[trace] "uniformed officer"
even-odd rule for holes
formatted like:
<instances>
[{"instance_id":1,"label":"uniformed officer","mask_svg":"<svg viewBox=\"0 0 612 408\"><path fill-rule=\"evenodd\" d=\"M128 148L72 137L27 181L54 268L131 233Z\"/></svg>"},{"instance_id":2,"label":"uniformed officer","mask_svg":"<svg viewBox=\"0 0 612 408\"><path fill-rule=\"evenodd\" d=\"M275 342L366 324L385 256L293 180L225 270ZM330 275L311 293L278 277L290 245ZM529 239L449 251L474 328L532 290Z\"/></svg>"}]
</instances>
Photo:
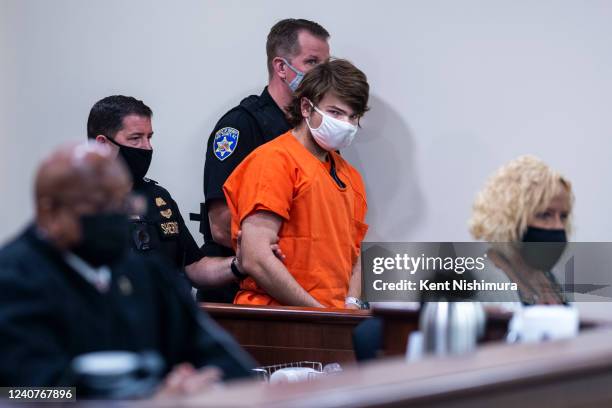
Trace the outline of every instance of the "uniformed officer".
<instances>
[{"instance_id":1,"label":"uniformed officer","mask_svg":"<svg viewBox=\"0 0 612 408\"><path fill-rule=\"evenodd\" d=\"M178 207L168 191L155 181L145 177L151 162L153 152L151 141L153 134L151 119L152 113L151 109L141 101L129 96L113 95L102 99L93 106L90 112L87 125L88 138L108 146L114 154L122 157L131 174L133 182L133 192L143 196L146 204L144 213L131 215L130 243L133 249L146 255L151 254L162 255L168 258L177 269L186 271L194 286L214 286L227 284L237 279L236 275L240 273L240 265L231 258L205 258L185 224Z\"/></svg>"},{"instance_id":2,"label":"uniformed officer","mask_svg":"<svg viewBox=\"0 0 612 408\"><path fill-rule=\"evenodd\" d=\"M285 19L274 25L267 38L266 48L269 77L268 85L259 96L253 94L241 101L239 105L230 110L219 120L208 139L204 170L204 178L203 182L205 201L201 207L200 231L203 235L205 243L203 249L206 256L229 257L235 255L231 248L230 213L222 189L223 184L231 173L249 153L259 146L288 131L291 127L287 120L285 107L291 102L293 93L297 88L305 73L320 63L329 59L329 34L326 29L315 22L302 19ZM222 291L199 291L200 300L232 302L239 285L234 284L228 286Z\"/></svg>"},{"instance_id":3,"label":"uniformed officer","mask_svg":"<svg viewBox=\"0 0 612 408\"><path fill-rule=\"evenodd\" d=\"M57 150L43 162L37 173L35 187L35 220L25 231L0 250L0 348L3 354L0 360L0 384L15 386L74 386L77 379L72 375L71 361L79 355L101 351L157 352L166 364L167 381L160 391L166 395L193 390L209 382L212 372L221 372L225 379L247 377L254 363L235 341L198 309L191 296L179 290L179 280L167 261L162 258L127 251L125 243L127 224L126 210L132 183L126 170L109 150L98 144L81 144ZM126 385L130 382L126 377L113 383ZM114 381L105 381L102 387L108 387Z\"/></svg>"}]
</instances>

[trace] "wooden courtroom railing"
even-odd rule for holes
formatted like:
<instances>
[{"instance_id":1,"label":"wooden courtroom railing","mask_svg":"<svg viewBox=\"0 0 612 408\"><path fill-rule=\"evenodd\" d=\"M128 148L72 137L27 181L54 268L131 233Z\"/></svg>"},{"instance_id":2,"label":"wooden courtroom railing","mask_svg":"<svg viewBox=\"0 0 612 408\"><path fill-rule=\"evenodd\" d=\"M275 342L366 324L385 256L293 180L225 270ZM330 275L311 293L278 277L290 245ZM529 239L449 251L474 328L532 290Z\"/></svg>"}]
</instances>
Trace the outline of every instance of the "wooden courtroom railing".
<instances>
[{"instance_id":1,"label":"wooden courtroom railing","mask_svg":"<svg viewBox=\"0 0 612 408\"><path fill-rule=\"evenodd\" d=\"M315 361L325 364L333 362L346 363L355 361L352 342L352 331L356 325L371 316L370 311L297 307L265 306L250 306L210 303L202 303L200 307L225 329L262 365L270 365L300 361Z\"/></svg>"},{"instance_id":2,"label":"wooden courtroom railing","mask_svg":"<svg viewBox=\"0 0 612 408\"><path fill-rule=\"evenodd\" d=\"M382 356L396 356L405 354L409 334L418 329L419 313L418 309L378 306L372 312L354 310L272 306L247 306L227 304L204 303L200 306L224 328L262 365L270 365L302 361L316 361L325 364L333 362L350 363L355 361L352 339L352 330L365 319L374 316L383 320L383 345ZM487 309L486 332L481 344L503 341L511 314L506 312L494 309ZM581 330L592 328L604 323L583 319L581 323Z\"/></svg>"}]
</instances>

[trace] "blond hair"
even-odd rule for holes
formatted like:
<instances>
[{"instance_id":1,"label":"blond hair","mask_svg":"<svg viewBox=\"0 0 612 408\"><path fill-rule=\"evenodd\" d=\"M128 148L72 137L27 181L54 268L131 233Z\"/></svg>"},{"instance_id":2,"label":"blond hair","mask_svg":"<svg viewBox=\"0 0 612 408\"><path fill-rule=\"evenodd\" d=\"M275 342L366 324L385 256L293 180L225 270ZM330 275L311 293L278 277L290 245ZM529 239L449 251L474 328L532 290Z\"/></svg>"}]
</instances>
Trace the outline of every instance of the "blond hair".
<instances>
[{"instance_id":1,"label":"blond hair","mask_svg":"<svg viewBox=\"0 0 612 408\"><path fill-rule=\"evenodd\" d=\"M574 198L570 182L538 158L526 155L521 156L498 169L488 180L484 188L477 196L473 206L472 216L469 222L470 232L474 238L492 242L511 242L520 240L527 228L528 220L537 213L546 209L553 197L565 189L570 196L569 211L571 215ZM570 217L568 217L566 232L571 233Z\"/></svg>"}]
</instances>

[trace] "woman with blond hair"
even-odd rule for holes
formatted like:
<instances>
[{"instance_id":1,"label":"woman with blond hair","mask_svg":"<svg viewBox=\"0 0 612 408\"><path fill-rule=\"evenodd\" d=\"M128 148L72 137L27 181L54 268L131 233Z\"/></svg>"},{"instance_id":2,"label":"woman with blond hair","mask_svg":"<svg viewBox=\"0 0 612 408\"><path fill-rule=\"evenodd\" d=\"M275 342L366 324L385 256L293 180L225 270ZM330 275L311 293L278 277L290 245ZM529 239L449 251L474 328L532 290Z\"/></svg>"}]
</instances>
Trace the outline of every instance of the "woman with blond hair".
<instances>
[{"instance_id":1,"label":"woman with blond hair","mask_svg":"<svg viewBox=\"0 0 612 408\"><path fill-rule=\"evenodd\" d=\"M509 279L518 285L520 298L523 303L554 304L566 303L559 286L550 271L563 252L567 238L571 231L571 215L574 199L570 182L538 158L531 156L521 156L503 166L493 174L475 200L471 219L469 223L472 236L477 239L495 243L488 253L489 259L498 268L502 270ZM535 242L551 244L529 244Z\"/></svg>"}]
</instances>

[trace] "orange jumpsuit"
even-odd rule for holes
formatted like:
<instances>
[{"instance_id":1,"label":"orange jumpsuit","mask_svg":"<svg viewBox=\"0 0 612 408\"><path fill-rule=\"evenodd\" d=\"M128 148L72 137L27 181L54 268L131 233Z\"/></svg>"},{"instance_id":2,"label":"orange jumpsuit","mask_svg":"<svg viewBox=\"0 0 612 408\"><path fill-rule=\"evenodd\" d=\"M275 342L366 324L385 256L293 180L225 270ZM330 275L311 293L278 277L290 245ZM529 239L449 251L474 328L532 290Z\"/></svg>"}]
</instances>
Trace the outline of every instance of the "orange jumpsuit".
<instances>
[{"instance_id":1,"label":"orange jumpsuit","mask_svg":"<svg viewBox=\"0 0 612 408\"><path fill-rule=\"evenodd\" d=\"M321 162L302 145L290 131L254 150L230 175L223 188L232 217L232 236L235 243L237 233L244 219L257 211L266 211L274 213L283 219L279 234L279 245L286 256L285 266L299 284L312 296L324 306L343 308L353 267L360 252L360 246L368 228L364 221L367 207L365 190L361 175L335 151L330 153L335 163L337 175L346 186L341 188L330 175L331 161ZM241 287L234 300L235 304L278 305L277 301L270 296L250 277L241 282Z\"/></svg>"}]
</instances>

